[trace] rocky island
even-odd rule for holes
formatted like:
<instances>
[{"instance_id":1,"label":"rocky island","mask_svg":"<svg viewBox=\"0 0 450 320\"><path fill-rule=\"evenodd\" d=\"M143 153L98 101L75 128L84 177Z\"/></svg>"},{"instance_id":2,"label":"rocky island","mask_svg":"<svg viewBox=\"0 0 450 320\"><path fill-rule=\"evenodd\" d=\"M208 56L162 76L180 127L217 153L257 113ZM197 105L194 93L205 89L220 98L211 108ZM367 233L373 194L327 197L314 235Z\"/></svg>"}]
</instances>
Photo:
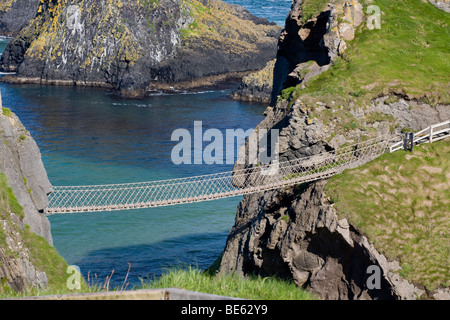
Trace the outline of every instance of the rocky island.
<instances>
[{"instance_id":1,"label":"rocky island","mask_svg":"<svg viewBox=\"0 0 450 320\"><path fill-rule=\"evenodd\" d=\"M3 71L18 73L14 76L4 77L3 81L65 85L109 86L125 97L143 97L149 89L187 89L200 86L229 77L239 77L249 71L259 70L276 55L277 42L281 27L264 19L255 17L242 7L229 5L219 0L199 1L195 0L109 1L85 1L74 4L70 1L41 0L34 17L9 44L0 63Z\"/></svg>"}]
</instances>

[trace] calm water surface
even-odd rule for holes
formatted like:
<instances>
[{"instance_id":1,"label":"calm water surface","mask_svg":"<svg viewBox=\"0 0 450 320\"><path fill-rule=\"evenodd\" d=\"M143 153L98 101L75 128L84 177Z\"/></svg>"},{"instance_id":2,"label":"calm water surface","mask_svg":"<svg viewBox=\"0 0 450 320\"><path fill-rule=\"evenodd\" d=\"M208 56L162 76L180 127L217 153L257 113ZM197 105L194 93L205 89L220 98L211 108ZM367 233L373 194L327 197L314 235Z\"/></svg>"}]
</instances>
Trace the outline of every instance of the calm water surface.
<instances>
[{"instance_id":1,"label":"calm water surface","mask_svg":"<svg viewBox=\"0 0 450 320\"><path fill-rule=\"evenodd\" d=\"M232 4L236 4L244 6L251 13L257 16L266 18L270 21L277 23L279 25L284 27L286 18L290 10L292 0L225 0L223 1Z\"/></svg>"}]
</instances>

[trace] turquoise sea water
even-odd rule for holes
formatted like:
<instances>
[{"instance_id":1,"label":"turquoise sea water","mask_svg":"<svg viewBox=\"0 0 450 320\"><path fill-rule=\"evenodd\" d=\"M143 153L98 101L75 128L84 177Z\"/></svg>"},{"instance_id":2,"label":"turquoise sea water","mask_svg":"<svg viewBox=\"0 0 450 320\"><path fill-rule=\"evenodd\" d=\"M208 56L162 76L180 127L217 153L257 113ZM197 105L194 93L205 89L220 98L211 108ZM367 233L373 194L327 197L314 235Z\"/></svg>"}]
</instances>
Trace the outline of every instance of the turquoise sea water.
<instances>
[{"instance_id":1,"label":"turquoise sea water","mask_svg":"<svg viewBox=\"0 0 450 320\"><path fill-rule=\"evenodd\" d=\"M264 106L236 102L229 99L230 88L198 93L151 96L143 100L119 100L104 90L89 88L59 87L32 85L16 85L0 84L4 107L12 108L38 143L49 178L53 185L83 185L146 181L190 176L232 170L232 165L174 165L171 160L171 150L177 143L170 140L174 129L185 128L192 132L194 121L203 121L204 128L233 129L241 128L245 130L255 127L263 117ZM213 263L223 249L227 235L233 224L239 197L195 204L129 211L56 215L49 217L55 247L68 263L78 265L84 275L96 273L99 279L103 279L115 269L113 283L120 284L131 262L131 270L128 279L134 284L139 284L139 279L161 273L161 268L181 264L192 264L204 268Z\"/></svg>"},{"instance_id":2,"label":"turquoise sea water","mask_svg":"<svg viewBox=\"0 0 450 320\"><path fill-rule=\"evenodd\" d=\"M251 13L257 16L266 18L270 21L277 23L279 25L284 27L286 18L288 13L289 13L292 0L225 0L223 1L232 4L236 4L244 6Z\"/></svg>"},{"instance_id":3,"label":"turquoise sea water","mask_svg":"<svg viewBox=\"0 0 450 320\"><path fill-rule=\"evenodd\" d=\"M44 86L38 85L12 85L0 83L4 107L11 108L19 117L39 145L49 178L53 185L82 185L133 182L175 178L232 170L232 165L175 165L170 161L171 150L178 143L171 141L171 134L175 129L184 128L192 132L194 121L202 121L204 129L215 128L222 130L240 128L246 130L254 127L263 119L264 105L236 102L228 98L229 93L236 87L238 83L229 83L200 92L173 94L154 94L142 100L129 100L119 99L106 90L93 88ZM70 214L50 216L54 246L69 264L78 265L84 276L96 274L98 282L102 282L114 270L111 285L122 286L130 262L131 268L128 277L131 286L140 284L140 280L161 274L163 268L180 265L196 265L203 269L212 264L222 251L229 231L233 225L237 206L241 197L208 202L168 207L114 212ZM290 1L230 1L244 5L254 14L278 19L289 11ZM0 51L8 40L0 38Z\"/></svg>"}]
</instances>

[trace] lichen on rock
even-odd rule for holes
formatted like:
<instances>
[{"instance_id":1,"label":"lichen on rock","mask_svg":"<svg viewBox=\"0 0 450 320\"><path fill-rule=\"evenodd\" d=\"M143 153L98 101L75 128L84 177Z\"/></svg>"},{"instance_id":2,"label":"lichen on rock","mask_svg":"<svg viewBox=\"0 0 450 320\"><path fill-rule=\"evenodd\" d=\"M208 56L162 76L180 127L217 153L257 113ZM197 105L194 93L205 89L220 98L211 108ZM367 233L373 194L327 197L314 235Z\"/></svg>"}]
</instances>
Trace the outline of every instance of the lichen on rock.
<instances>
[{"instance_id":1,"label":"lichen on rock","mask_svg":"<svg viewBox=\"0 0 450 320\"><path fill-rule=\"evenodd\" d=\"M254 17L241 7L232 6L217 0L204 1L186 0L135 1L131 0L86 0L81 2L42 0L35 17L8 46L1 59L2 69L9 71L17 71L17 76L4 77L3 81L49 83L54 84L107 86L115 89L124 96L141 97L150 89L188 84L201 78L259 69L276 54L276 43L280 28L264 19Z\"/></svg>"}]
</instances>

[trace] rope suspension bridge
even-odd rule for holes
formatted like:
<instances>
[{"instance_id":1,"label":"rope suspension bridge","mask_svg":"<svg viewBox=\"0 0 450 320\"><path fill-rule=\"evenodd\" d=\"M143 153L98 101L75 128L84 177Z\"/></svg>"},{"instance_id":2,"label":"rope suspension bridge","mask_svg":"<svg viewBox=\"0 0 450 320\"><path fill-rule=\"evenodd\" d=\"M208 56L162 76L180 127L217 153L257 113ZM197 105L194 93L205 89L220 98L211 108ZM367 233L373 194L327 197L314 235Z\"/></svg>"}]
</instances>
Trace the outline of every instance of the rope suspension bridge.
<instances>
[{"instance_id":1,"label":"rope suspension bridge","mask_svg":"<svg viewBox=\"0 0 450 320\"><path fill-rule=\"evenodd\" d=\"M135 183L83 186L54 186L53 191L49 196L49 206L46 210L46 215L66 213L112 211L158 207L207 201L261 192L313 181L328 178L347 169L354 168L375 159L387 151L391 152L400 149L402 145L406 145L405 139L389 146L390 142L389 137L383 136L340 149L290 161L276 162L263 165L254 165L241 169L219 173L183 178ZM411 148L415 143L432 142L450 136L450 120L420 131L410 142Z\"/></svg>"}]
</instances>

